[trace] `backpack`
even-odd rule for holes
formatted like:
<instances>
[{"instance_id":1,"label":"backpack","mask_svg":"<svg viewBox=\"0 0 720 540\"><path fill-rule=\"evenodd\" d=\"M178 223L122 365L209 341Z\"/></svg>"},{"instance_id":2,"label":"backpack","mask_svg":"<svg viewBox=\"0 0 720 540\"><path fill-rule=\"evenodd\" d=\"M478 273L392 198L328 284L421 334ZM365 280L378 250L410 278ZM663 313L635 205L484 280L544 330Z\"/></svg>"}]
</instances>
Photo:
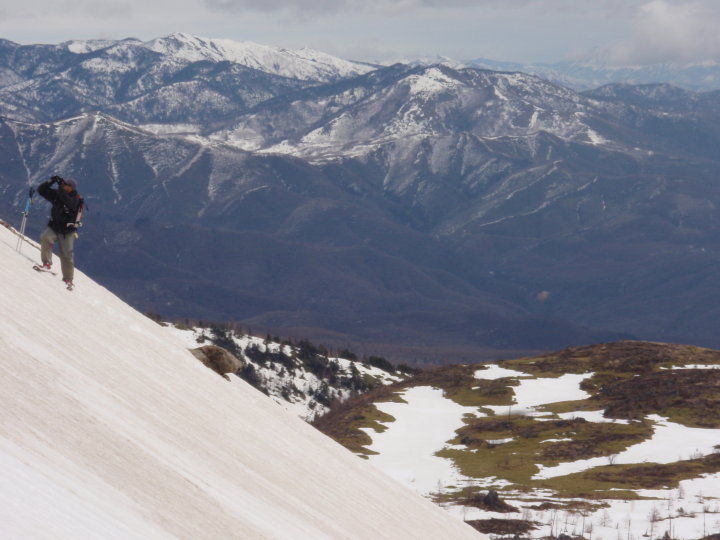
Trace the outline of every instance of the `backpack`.
<instances>
[{"instance_id":1,"label":"backpack","mask_svg":"<svg viewBox=\"0 0 720 540\"><path fill-rule=\"evenodd\" d=\"M72 232L73 231L77 232L77 229L82 226L82 219L85 207L84 200L80 195L76 193L76 198L79 201L77 210L73 212L67 206L63 205L62 214L61 226L65 229Z\"/></svg>"}]
</instances>

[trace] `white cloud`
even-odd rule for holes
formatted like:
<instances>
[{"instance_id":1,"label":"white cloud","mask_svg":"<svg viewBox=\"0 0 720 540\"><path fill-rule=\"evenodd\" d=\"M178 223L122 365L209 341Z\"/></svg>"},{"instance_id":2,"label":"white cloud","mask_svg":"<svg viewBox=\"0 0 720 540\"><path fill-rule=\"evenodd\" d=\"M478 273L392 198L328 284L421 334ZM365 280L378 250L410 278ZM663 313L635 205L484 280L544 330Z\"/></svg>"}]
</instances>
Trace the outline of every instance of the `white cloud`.
<instances>
[{"instance_id":1,"label":"white cloud","mask_svg":"<svg viewBox=\"0 0 720 540\"><path fill-rule=\"evenodd\" d=\"M574 13L598 15L606 12L616 14L634 9L643 0L463 0L202 0L210 9L235 12L260 11L287 11L323 13L352 12L371 12L377 10L390 12L403 10L411 17L418 9L430 9L444 12L461 10L472 12L492 10L508 12L525 10L531 8L547 13L563 14Z\"/></svg>"},{"instance_id":2,"label":"white cloud","mask_svg":"<svg viewBox=\"0 0 720 540\"><path fill-rule=\"evenodd\" d=\"M152 0L24 0L20 2L4 2L0 10L0 37L24 43L53 43L73 39L134 37L148 39L180 31L202 36L250 41L292 48L308 46L350 58L372 60L391 58L444 55L461 59L482 57L523 62L554 61L569 57L586 58L602 51L602 59L615 65L642 64L671 61L686 62L720 58L720 34L715 27L720 18L720 1L716 0Z\"/></svg>"},{"instance_id":3,"label":"white cloud","mask_svg":"<svg viewBox=\"0 0 720 540\"><path fill-rule=\"evenodd\" d=\"M11 7L3 7L2 14L4 19L32 19L41 20L60 15L83 15L89 18L116 17L127 17L133 10L133 2L109 0L60 0L52 2L45 0L25 0L21 2L17 2Z\"/></svg>"},{"instance_id":4,"label":"white cloud","mask_svg":"<svg viewBox=\"0 0 720 540\"><path fill-rule=\"evenodd\" d=\"M717 26L720 21L720 3L714 1L688 1L652 0L643 4L635 13L633 32L631 36L608 47L605 52L606 62L617 65L648 64L670 62L682 63L715 59L720 58L720 33Z\"/></svg>"},{"instance_id":5,"label":"white cloud","mask_svg":"<svg viewBox=\"0 0 720 540\"><path fill-rule=\"evenodd\" d=\"M296 15L317 14L333 14L343 12L353 12L368 11L378 4L388 4L386 0L369 0L365 1L357 0L297 0L293 1L283 0L203 0L204 4L211 10L238 13L257 11L264 12L272 12L291 13ZM390 0L391 5L395 0Z\"/></svg>"},{"instance_id":6,"label":"white cloud","mask_svg":"<svg viewBox=\"0 0 720 540\"><path fill-rule=\"evenodd\" d=\"M67 40L97 38L119 39L128 37L151 38L189 28L188 22L195 20L201 13L200 0L129 0L24 0L2 8L4 13L0 20L0 37L25 44L34 43L58 43Z\"/></svg>"}]
</instances>

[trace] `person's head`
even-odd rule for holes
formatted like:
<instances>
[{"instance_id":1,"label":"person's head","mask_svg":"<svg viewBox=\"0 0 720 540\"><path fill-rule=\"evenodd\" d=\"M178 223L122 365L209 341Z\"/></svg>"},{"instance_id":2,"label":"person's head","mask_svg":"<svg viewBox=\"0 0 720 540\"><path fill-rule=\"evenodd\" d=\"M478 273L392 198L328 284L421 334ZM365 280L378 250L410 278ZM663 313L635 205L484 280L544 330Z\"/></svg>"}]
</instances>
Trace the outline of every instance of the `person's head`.
<instances>
[{"instance_id":1,"label":"person's head","mask_svg":"<svg viewBox=\"0 0 720 540\"><path fill-rule=\"evenodd\" d=\"M77 190L77 182L73 179L68 178L63 180L62 187L66 192L70 193Z\"/></svg>"}]
</instances>

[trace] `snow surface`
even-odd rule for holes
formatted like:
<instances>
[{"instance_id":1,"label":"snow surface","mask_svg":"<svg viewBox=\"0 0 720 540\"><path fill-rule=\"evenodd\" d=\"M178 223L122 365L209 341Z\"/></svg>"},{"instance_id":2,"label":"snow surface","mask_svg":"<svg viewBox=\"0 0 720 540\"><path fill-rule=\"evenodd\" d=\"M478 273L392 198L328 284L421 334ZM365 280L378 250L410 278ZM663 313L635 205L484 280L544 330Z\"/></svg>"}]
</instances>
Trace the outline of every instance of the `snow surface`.
<instances>
[{"instance_id":1,"label":"snow surface","mask_svg":"<svg viewBox=\"0 0 720 540\"><path fill-rule=\"evenodd\" d=\"M496 364L488 364L484 369L476 370L475 374L475 378L479 379L492 380L508 377L531 377L531 375L521 372L504 368Z\"/></svg>"},{"instance_id":2,"label":"snow surface","mask_svg":"<svg viewBox=\"0 0 720 540\"><path fill-rule=\"evenodd\" d=\"M517 513L503 514L469 508L453 507L448 510L465 519L520 519L533 521L541 525L527 537L540 539L565 534L574 537L584 534L584 538L612 540L617 539L661 539L667 531L671 537L680 540L695 540L720 532L720 500L719 496L720 474L711 474L699 478L681 481L678 489L650 490L638 490L638 495L647 499L626 501L609 499L604 501L608 506L599 510L585 513L554 510L544 510L530 509L535 503L528 504L527 494L518 494L518 500L503 499L522 510ZM543 493L537 492L535 496L542 497ZM655 520L650 519L655 513Z\"/></svg>"},{"instance_id":3,"label":"snow surface","mask_svg":"<svg viewBox=\"0 0 720 540\"><path fill-rule=\"evenodd\" d=\"M202 365L186 349L186 344L77 271L75 292L67 292L57 276L32 272L30 265L38 253L27 244L22 255L14 251L16 239L12 232L0 226L0 279L3 289L0 299L0 420L0 536L4 538L62 539L95 538L288 538L475 538L483 536L440 508L396 483L235 377L229 382Z\"/></svg>"},{"instance_id":4,"label":"snow surface","mask_svg":"<svg viewBox=\"0 0 720 540\"><path fill-rule=\"evenodd\" d=\"M585 379L592 376L592 372L588 374L565 374L556 378L519 378L519 386L513 388L514 394L514 403L510 408L514 414L532 414L534 409L539 406L550 403L564 401L571 401L587 399L590 395L580 388L580 383ZM509 406L488 406L487 408L492 410L497 414L507 413ZM476 378L484 378L484 371L480 370L475 373ZM496 369L491 376L497 373ZM503 370L507 372L512 370Z\"/></svg>"},{"instance_id":5,"label":"snow surface","mask_svg":"<svg viewBox=\"0 0 720 540\"><path fill-rule=\"evenodd\" d=\"M699 369L720 369L720 364L687 364L689 365L677 366L673 366L672 368L660 367L664 370L669 369L676 370Z\"/></svg>"},{"instance_id":6,"label":"snow surface","mask_svg":"<svg viewBox=\"0 0 720 540\"><path fill-rule=\"evenodd\" d=\"M653 437L630 447L615 456L613 462L617 464L648 463L670 463L682 460L687 460L713 453L716 445L720 443L720 430L714 429L693 428L670 422L666 419L656 415L648 415L648 419L656 422ZM533 478L550 478L584 471L594 467L608 465L608 457L600 457L565 463L552 467L541 467L541 471Z\"/></svg>"},{"instance_id":7,"label":"snow surface","mask_svg":"<svg viewBox=\"0 0 720 540\"><path fill-rule=\"evenodd\" d=\"M452 439L456 430L463 426L462 418L464 414L477 414L477 407L463 407L443 397L443 390L429 387L416 387L403 392L402 397L407 403L386 402L374 404L379 410L394 417L395 421L388 423L389 430L379 434L370 429L363 429L374 440L369 450L379 453L368 457L371 463L394 478L412 487L420 493L427 495L438 491L439 486L454 485L463 480L462 476L450 460L433 455L444 448L447 440Z\"/></svg>"},{"instance_id":8,"label":"snow surface","mask_svg":"<svg viewBox=\"0 0 720 540\"><path fill-rule=\"evenodd\" d=\"M622 419L608 418L604 416L604 410L597 410L595 411L576 411L565 413L560 413L556 415L561 419L570 420L580 418L584 419L589 422L600 423L608 423L629 424L629 420ZM543 418L538 418L539 420L543 420Z\"/></svg>"}]
</instances>

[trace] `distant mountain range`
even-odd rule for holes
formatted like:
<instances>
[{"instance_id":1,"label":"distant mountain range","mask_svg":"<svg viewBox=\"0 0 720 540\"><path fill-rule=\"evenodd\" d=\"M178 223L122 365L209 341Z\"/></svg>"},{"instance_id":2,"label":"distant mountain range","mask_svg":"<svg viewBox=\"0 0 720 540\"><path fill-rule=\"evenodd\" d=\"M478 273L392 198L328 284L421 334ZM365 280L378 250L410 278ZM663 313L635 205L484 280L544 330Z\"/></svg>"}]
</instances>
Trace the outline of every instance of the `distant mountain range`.
<instances>
[{"instance_id":1,"label":"distant mountain range","mask_svg":"<svg viewBox=\"0 0 720 540\"><path fill-rule=\"evenodd\" d=\"M375 66L345 61L313 50L290 51L256 44L204 39L182 34L174 35L146 42L131 39L115 42L109 41L69 42L58 45L20 45L0 39L0 99L3 116L25 121L51 121L91 110L102 110L122 120L134 123L206 123L245 111L252 106L293 89L334 81L371 71Z\"/></svg>"},{"instance_id":2,"label":"distant mountain range","mask_svg":"<svg viewBox=\"0 0 720 540\"><path fill-rule=\"evenodd\" d=\"M644 66L607 66L597 61L575 62L570 61L540 64L524 64L508 62L499 62L482 58L461 63L466 67L473 67L504 71L518 71L533 74L554 82L579 90L587 90L610 84L656 84L669 83L687 89L698 91L720 90L720 62L708 62L685 64L663 64Z\"/></svg>"},{"instance_id":3,"label":"distant mountain range","mask_svg":"<svg viewBox=\"0 0 720 540\"><path fill-rule=\"evenodd\" d=\"M0 204L3 216L17 215L27 189L55 173L77 178L90 209L77 253L78 264L136 306L168 316L241 321L244 325L302 337L409 360L492 357L629 336L712 345L718 343L719 260L720 92L699 93L667 85L612 85L581 93L533 75L440 65L369 66L310 51L291 51L177 34L153 41L82 42L37 46L0 42ZM47 209L34 207L29 230L37 235Z\"/></svg>"}]
</instances>

